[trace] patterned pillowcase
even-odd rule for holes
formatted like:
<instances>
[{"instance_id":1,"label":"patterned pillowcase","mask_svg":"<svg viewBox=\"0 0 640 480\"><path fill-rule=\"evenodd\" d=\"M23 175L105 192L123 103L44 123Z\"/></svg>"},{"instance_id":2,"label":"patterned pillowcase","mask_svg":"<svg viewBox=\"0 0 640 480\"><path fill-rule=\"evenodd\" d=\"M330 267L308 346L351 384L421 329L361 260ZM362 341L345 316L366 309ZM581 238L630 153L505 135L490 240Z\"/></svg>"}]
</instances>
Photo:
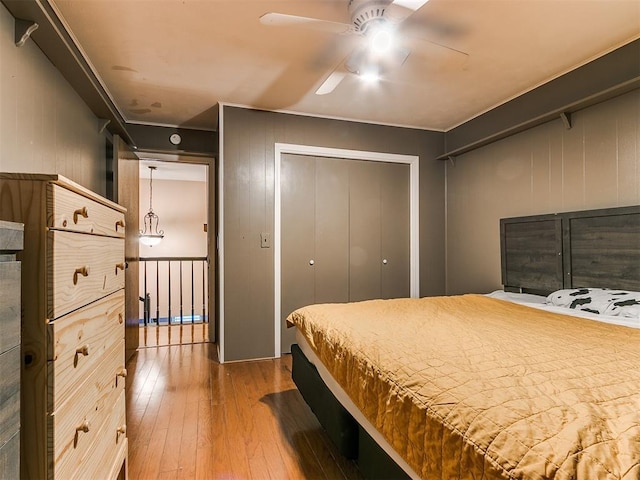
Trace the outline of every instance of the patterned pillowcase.
<instances>
[{"instance_id":1,"label":"patterned pillowcase","mask_svg":"<svg viewBox=\"0 0 640 480\"><path fill-rule=\"evenodd\" d=\"M640 292L627 292L629 296L621 297L617 300L611 303L605 312L606 315L619 316L629 318L636 318L640 319Z\"/></svg>"},{"instance_id":2,"label":"patterned pillowcase","mask_svg":"<svg viewBox=\"0 0 640 480\"><path fill-rule=\"evenodd\" d=\"M589 312L593 313L632 318L640 318L640 292L607 289L585 288L579 289L569 289L559 290L550 294L547 298L548 303L552 305L570 308Z\"/></svg>"}]
</instances>

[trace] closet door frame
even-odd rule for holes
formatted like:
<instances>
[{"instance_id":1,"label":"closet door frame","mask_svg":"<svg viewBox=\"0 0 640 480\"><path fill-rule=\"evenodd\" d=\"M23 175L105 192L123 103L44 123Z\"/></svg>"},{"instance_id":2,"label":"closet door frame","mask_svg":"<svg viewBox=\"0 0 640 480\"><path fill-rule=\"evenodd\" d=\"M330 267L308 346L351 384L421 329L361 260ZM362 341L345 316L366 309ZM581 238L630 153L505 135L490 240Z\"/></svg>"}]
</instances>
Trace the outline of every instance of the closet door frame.
<instances>
[{"instance_id":1,"label":"closet door frame","mask_svg":"<svg viewBox=\"0 0 640 480\"><path fill-rule=\"evenodd\" d=\"M334 158L408 164L410 169L410 297L419 298L419 156L365 151L283 143L275 143L275 159L274 182L275 186L274 225L274 236L273 240L274 258L274 357L281 357L281 260L282 256L281 247L281 170L282 154L292 154Z\"/></svg>"}]
</instances>

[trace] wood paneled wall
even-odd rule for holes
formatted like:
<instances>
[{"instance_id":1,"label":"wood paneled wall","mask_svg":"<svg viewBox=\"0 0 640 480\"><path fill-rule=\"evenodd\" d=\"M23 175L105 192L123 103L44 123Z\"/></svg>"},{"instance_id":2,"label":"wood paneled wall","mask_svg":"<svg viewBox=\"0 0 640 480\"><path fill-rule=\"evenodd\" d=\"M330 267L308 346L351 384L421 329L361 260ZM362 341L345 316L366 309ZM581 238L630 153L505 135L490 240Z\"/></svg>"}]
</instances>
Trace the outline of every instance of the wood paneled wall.
<instances>
[{"instance_id":1,"label":"wood paneled wall","mask_svg":"<svg viewBox=\"0 0 640 480\"><path fill-rule=\"evenodd\" d=\"M139 346L139 308L141 303L139 299L140 294L139 283L139 242L138 238L139 226L139 187L140 183L139 174L139 164L138 157L118 135L114 135L113 156L118 174L116 180L117 186L118 202L127 209L125 216L126 229L125 240L125 259L126 263L125 280L125 358L128 362Z\"/></svg>"},{"instance_id":2,"label":"wood paneled wall","mask_svg":"<svg viewBox=\"0 0 640 480\"><path fill-rule=\"evenodd\" d=\"M416 155L420 156L420 272L421 296L444 294L444 163L433 160L443 151L443 137L442 133L251 110L226 106L223 110L221 134L223 171L224 312L224 361L269 357L274 356L274 263L273 248L260 248L260 232L274 233L274 193L275 143L279 142L349 149Z\"/></svg>"},{"instance_id":3,"label":"wood paneled wall","mask_svg":"<svg viewBox=\"0 0 640 480\"><path fill-rule=\"evenodd\" d=\"M0 172L58 173L102 195L106 194L105 136L99 133L99 121L59 72L32 41L27 41L24 46L17 48L14 43L14 18L0 3Z\"/></svg>"},{"instance_id":4,"label":"wood paneled wall","mask_svg":"<svg viewBox=\"0 0 640 480\"><path fill-rule=\"evenodd\" d=\"M640 204L640 89L631 92L572 114L572 129L567 129L559 119L458 157L453 164L447 162L446 180L447 190L447 294L471 292L487 292L501 287L500 262L499 218Z\"/></svg>"}]
</instances>

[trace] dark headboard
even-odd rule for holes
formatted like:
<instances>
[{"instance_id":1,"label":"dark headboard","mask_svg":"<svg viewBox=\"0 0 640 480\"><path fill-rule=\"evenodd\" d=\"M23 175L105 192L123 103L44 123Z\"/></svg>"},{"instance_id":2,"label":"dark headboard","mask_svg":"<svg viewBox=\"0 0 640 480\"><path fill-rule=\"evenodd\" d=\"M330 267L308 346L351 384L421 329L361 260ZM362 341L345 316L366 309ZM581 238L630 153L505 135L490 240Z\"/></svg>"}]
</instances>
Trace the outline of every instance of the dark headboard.
<instances>
[{"instance_id":1,"label":"dark headboard","mask_svg":"<svg viewBox=\"0 0 640 480\"><path fill-rule=\"evenodd\" d=\"M545 293L564 288L599 287L640 291L640 206L614 208L500 219L502 279L505 290Z\"/></svg>"}]
</instances>

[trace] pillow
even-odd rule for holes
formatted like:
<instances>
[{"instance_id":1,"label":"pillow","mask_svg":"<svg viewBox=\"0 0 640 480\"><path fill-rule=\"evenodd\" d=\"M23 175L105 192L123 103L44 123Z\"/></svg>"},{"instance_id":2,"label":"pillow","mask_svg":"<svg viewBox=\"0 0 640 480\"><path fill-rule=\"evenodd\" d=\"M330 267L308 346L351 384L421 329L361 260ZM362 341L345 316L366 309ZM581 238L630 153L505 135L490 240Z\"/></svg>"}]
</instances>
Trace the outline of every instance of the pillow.
<instances>
[{"instance_id":1,"label":"pillow","mask_svg":"<svg viewBox=\"0 0 640 480\"><path fill-rule=\"evenodd\" d=\"M629 295L619 297L619 299L611 303L605 312L606 315L619 316L629 318L636 318L640 319L640 292L624 292Z\"/></svg>"},{"instance_id":2,"label":"pillow","mask_svg":"<svg viewBox=\"0 0 640 480\"><path fill-rule=\"evenodd\" d=\"M640 317L640 292L635 292L609 289L589 288L582 288L578 289L565 289L554 292L547 297L548 303L552 305L590 312L600 314L629 317Z\"/></svg>"}]
</instances>

